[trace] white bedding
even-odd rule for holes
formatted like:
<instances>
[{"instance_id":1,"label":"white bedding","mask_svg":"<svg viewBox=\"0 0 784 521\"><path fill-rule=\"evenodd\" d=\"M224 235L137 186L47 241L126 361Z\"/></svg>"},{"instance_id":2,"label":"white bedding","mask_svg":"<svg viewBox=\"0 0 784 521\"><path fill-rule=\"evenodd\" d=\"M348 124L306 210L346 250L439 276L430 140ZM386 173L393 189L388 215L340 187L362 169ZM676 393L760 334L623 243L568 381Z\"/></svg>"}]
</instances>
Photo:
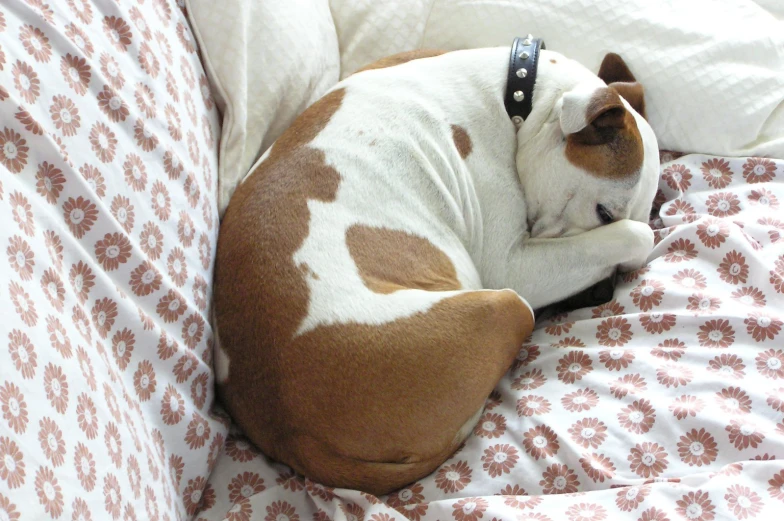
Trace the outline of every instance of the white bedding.
<instances>
[{"instance_id":1,"label":"white bedding","mask_svg":"<svg viewBox=\"0 0 784 521\"><path fill-rule=\"evenodd\" d=\"M663 149L730 155L784 155L784 26L754 1L746 0L669 0L653 2L642 0L521 0L421 0L381 3L370 0L331 0L341 53L341 79L363 65L388 54L420 47L452 49L510 44L515 35L531 33L544 39L548 47L597 70L606 52L616 52L623 56L645 88L649 118ZM412 4L409 10L400 4Z\"/></svg>"},{"instance_id":2,"label":"white bedding","mask_svg":"<svg viewBox=\"0 0 784 521\"><path fill-rule=\"evenodd\" d=\"M784 157L784 22L780 21L783 9L775 0L706 0L649 2L645 0L608 0L600 3L588 0L408 0L390 3L362 0L306 0L283 2L240 0L218 3L202 0L189 0L190 15L217 101L224 114L220 164L219 209L222 214L237 183L295 117L337 81L366 64L389 54L423 47L453 49L510 44L514 37L529 32L545 39L548 47L578 60L596 71L606 51L621 53L645 88L650 121L664 149L737 156L750 155Z\"/></svg>"},{"instance_id":3,"label":"white bedding","mask_svg":"<svg viewBox=\"0 0 784 521\"><path fill-rule=\"evenodd\" d=\"M343 76L384 55L420 47L458 48L508 44L517 35L530 32L545 39L549 48L579 59L595 69L606 51L620 52L646 88L649 117L663 148L695 153L681 157L667 153L662 168L658 241L648 267L628 277L617 289L614 302L600 308L580 310L539 327L491 398L487 413L464 447L432 475L395 495L379 498L347 490L333 491L292 475L288 469L260 457L237 432L230 437L207 486L211 507L198 515L205 520L388 519L486 521L497 518L546 521L775 519L784 501L784 409L784 351L781 340L784 281L784 186L784 27L781 7L774 1L727 0L682 2L608 1L411 0L404 2L336 0L298 12L296 26L264 23L266 37L251 41L255 59L244 62L248 67L294 53L304 61L276 60L276 69L263 77L274 96L255 98L230 67L206 67L224 110L223 140L231 140L247 131L236 124L272 129L258 140L269 145L299 112L279 103L281 92L303 99L317 99L329 85L313 70ZM222 143L220 210L265 146L240 156L226 153L229 141ZM227 49L211 41L207 0L190 0L189 7L206 63L216 63ZM337 54L314 48L309 55L287 31L320 28L337 41ZM301 74L301 91L291 92L292 69ZM232 106L256 106L254 114L232 114ZM262 22L246 19L241 22L253 36ZM252 0L230 0L240 10ZM275 12L272 1L257 4Z\"/></svg>"}]
</instances>

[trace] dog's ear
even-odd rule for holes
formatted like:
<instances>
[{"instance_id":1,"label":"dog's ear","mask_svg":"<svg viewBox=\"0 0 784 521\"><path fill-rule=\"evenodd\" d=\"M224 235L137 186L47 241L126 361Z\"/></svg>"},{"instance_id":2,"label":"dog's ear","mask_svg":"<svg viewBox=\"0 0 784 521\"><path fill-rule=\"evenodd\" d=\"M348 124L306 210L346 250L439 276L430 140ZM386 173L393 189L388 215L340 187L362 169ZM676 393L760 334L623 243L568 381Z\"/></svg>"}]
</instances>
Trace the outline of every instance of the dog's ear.
<instances>
[{"instance_id":1,"label":"dog's ear","mask_svg":"<svg viewBox=\"0 0 784 521\"><path fill-rule=\"evenodd\" d=\"M643 86L637 82L612 82L607 86L619 93L632 107L640 115L647 120L645 105Z\"/></svg>"},{"instance_id":2,"label":"dog's ear","mask_svg":"<svg viewBox=\"0 0 784 521\"><path fill-rule=\"evenodd\" d=\"M636 79L623 59L617 53L607 53L602 62L597 76L601 79L611 88L615 90L642 116L647 119L645 111L644 90L642 86Z\"/></svg>"},{"instance_id":3,"label":"dog's ear","mask_svg":"<svg viewBox=\"0 0 784 521\"><path fill-rule=\"evenodd\" d=\"M624 60L617 53L607 53L602 62L597 76L609 85L610 83L621 82L632 83L630 82L637 82Z\"/></svg>"},{"instance_id":4,"label":"dog's ear","mask_svg":"<svg viewBox=\"0 0 784 521\"><path fill-rule=\"evenodd\" d=\"M644 156L644 149L642 139L635 118L616 90L606 86L599 86L595 83L563 94L560 118L560 124L565 136L565 155L569 162L596 176L611 179L629 179L639 174Z\"/></svg>"},{"instance_id":5,"label":"dog's ear","mask_svg":"<svg viewBox=\"0 0 784 521\"><path fill-rule=\"evenodd\" d=\"M580 144L589 145L599 145L612 141L616 133L625 127L627 111L621 100L617 91L608 87L593 88L589 89L576 89L566 93L562 99L562 108L560 118L560 125L563 133Z\"/></svg>"}]
</instances>

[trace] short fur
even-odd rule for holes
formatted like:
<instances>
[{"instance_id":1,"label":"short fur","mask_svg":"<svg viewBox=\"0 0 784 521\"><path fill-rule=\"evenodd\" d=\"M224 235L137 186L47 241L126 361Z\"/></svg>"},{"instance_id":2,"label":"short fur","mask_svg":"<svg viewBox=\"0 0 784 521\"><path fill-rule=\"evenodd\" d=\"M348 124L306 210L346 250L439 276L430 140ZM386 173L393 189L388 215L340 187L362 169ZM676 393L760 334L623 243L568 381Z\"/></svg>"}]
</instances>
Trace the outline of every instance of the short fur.
<instances>
[{"instance_id":1,"label":"short fur","mask_svg":"<svg viewBox=\"0 0 784 521\"><path fill-rule=\"evenodd\" d=\"M226 212L219 239L215 277L216 368L222 400L238 424L265 454L324 484L382 494L405 485L433 471L455 451L472 430L486 398L513 361L534 322L533 309L564 299L608 276L615 268L634 269L644 264L654 239L646 223L657 182L657 143L649 125L622 96L642 92L619 57L607 64L605 73L626 86L615 90L579 64L553 52L542 51L531 116L516 130L505 111L503 101L509 48L493 48L421 55L395 56L349 77L302 114L263 157L254 172L239 186ZM595 205L606 205L617 221L601 227Z\"/></svg>"}]
</instances>

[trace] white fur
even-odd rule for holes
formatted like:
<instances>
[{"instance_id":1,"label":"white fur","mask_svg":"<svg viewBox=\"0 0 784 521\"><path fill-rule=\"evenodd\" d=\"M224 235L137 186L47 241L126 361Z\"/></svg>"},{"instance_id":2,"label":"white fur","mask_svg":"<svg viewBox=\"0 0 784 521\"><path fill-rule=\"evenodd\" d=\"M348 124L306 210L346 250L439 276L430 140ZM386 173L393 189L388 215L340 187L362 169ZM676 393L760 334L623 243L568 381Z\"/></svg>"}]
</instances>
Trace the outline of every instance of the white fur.
<instances>
[{"instance_id":1,"label":"white fur","mask_svg":"<svg viewBox=\"0 0 784 521\"><path fill-rule=\"evenodd\" d=\"M301 334L322 324L349 323L381 324L422 311L457 292L398 291L391 294L376 294L364 285L346 245L346 229L355 224L394 229L424 237L450 257L464 290L512 288L534 309L564 299L608 276L616 265L628 270L644 265L654 237L646 222L655 187L657 144L645 119L635 116L645 142L645 163L639 182L625 183L596 178L569 163L564 155L564 132L585 127L584 106L585 94L605 85L592 72L559 54L542 50L532 113L517 131L503 107L509 48L456 51L436 58L420 59L392 68L366 71L349 77L335 87L346 89L342 105L310 145L325 152L326 161L342 175L335 202L308 201L311 216L309 234L294 257L296 265L308 264L310 297L308 314L298 330ZM473 150L466 159L461 158L452 139L452 124L468 130ZM600 228L595 210L597 202L613 208L620 221Z\"/></svg>"}]
</instances>

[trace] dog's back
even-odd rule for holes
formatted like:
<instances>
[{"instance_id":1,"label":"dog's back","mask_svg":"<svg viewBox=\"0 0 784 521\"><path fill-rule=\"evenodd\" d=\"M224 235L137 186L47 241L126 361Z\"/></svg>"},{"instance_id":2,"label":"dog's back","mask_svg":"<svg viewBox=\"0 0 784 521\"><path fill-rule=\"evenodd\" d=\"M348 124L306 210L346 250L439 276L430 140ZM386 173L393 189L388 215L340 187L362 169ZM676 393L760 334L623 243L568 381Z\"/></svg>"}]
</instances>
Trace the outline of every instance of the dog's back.
<instances>
[{"instance_id":1,"label":"dog's back","mask_svg":"<svg viewBox=\"0 0 784 521\"><path fill-rule=\"evenodd\" d=\"M623 82L609 85L581 65L551 52L540 66L531 114L517 129L504 106L510 50L497 48L460 51L407 62L400 57L349 78L304 112L280 138L235 193L222 222L215 271L216 371L223 401L237 423L267 455L324 484L383 494L431 472L453 452L471 431L488 395L508 368L534 324L531 306L559 301L609 275L617 266L634 269L646 261L654 236L645 222L656 185L656 141L648 124L622 96L642 101L642 89L620 59L609 54L601 68Z\"/></svg>"}]
</instances>

